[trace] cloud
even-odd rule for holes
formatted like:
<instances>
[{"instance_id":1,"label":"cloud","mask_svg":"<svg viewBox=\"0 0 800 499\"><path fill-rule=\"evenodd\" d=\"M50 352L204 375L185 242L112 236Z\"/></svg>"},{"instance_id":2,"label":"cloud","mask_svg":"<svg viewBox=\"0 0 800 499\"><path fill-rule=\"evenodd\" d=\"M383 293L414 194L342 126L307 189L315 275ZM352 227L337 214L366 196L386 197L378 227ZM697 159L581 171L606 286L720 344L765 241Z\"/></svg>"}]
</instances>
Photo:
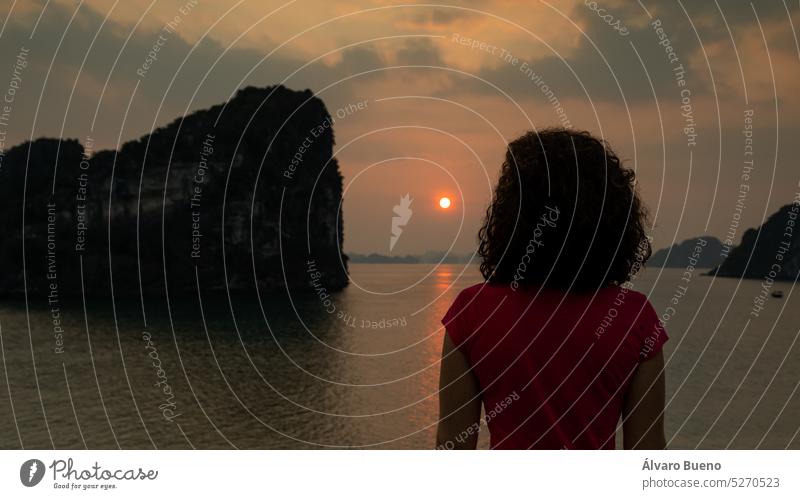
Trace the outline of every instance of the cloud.
<instances>
[{"instance_id":1,"label":"cloud","mask_svg":"<svg viewBox=\"0 0 800 499\"><path fill-rule=\"evenodd\" d=\"M424 30L428 32L451 32L455 29L458 29L470 23L479 22L480 15L471 11L434 7L426 10L416 10L405 14L401 14L394 22L395 26L402 29L415 30Z\"/></svg>"},{"instance_id":2,"label":"cloud","mask_svg":"<svg viewBox=\"0 0 800 499\"><path fill-rule=\"evenodd\" d=\"M66 136L83 138L91 133L98 147L115 148L118 136L124 141L149 133L154 124L161 125L187 112L219 103L235 93L238 88L249 85L267 86L283 82L287 86L298 89L311 88L314 92L359 73L384 68L388 57L371 43L341 50L332 65L322 60L311 62L279 51L265 59L265 54L252 48L227 48L210 36L189 44L183 37L180 26L172 33L150 27L131 32L129 27L110 20L103 25L103 15L85 6L75 11L66 5L51 3L43 14L34 38L28 38L39 11L15 12L6 27L0 52L0 60L11 63L20 47L29 48L31 62L24 75L24 87L14 109L13 124L7 144L19 143L31 135L38 99L42 101L33 136L59 136L63 127ZM325 93L329 103L358 101L358 87L386 77L380 70L340 83ZM415 40L405 43L401 40L394 43L397 56L405 64L420 60L428 60L435 55L424 42ZM146 71L141 71L154 47L158 51ZM97 108L98 114L95 129L90 128ZM132 94L131 112L126 114Z\"/></svg>"},{"instance_id":3,"label":"cloud","mask_svg":"<svg viewBox=\"0 0 800 499\"><path fill-rule=\"evenodd\" d=\"M561 99L575 98L609 101L619 105L630 102L674 97L679 90L676 86L674 70L647 14L633 3L604 7L605 19L579 1L571 10L563 12L564 17L553 14L553 23L561 23L576 39L575 48L556 52L545 50L538 42L507 44L493 37L477 39L500 49L491 55L457 45L463 61L481 59L479 66L466 61L461 67L475 70L475 74L517 97L531 95L531 83L520 73L519 66L526 62ZM713 4L693 2L687 7L691 19L699 30L699 38L679 4L658 3L649 11L661 24L669 39L669 43L686 69L688 83L697 97L713 95L715 89L724 96L736 96L730 90L740 84L739 73L730 73L731 63L736 64L734 47L730 40L738 41L746 64L751 73L768 74L767 55L752 38L754 34L760 36L752 9L726 3L722 8L725 20ZM767 32L775 34L770 41L770 54L778 60L797 58L793 35L783 5L776 3L758 5L759 17ZM495 89L475 79L466 78L458 87L463 92L497 93ZM718 55L725 54L724 60L712 61L712 71L718 73L713 83L704 57L704 49ZM512 65L497 56L502 49L520 60L519 64ZM609 24L614 19L627 29L629 35L623 36ZM797 17L798 7L792 5L792 17ZM520 31L518 38L526 41L529 37ZM458 57L448 58L458 66ZM732 35L728 33L725 22L730 26Z\"/></svg>"}]
</instances>

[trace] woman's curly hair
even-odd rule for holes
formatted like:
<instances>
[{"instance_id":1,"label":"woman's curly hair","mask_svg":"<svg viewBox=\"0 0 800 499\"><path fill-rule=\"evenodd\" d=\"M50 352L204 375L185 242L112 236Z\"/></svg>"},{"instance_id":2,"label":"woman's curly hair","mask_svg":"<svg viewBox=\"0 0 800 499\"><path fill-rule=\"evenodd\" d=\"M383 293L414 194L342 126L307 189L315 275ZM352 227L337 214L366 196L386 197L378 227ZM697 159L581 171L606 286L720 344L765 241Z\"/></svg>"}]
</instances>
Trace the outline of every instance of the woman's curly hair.
<instances>
[{"instance_id":1,"label":"woman's curly hair","mask_svg":"<svg viewBox=\"0 0 800 499\"><path fill-rule=\"evenodd\" d=\"M646 233L647 212L635 190L635 172L622 166L621 161L605 142L595 138L587 132L553 128L525 134L509 144L491 205L487 209L485 221L479 232L480 271L489 283L508 283L514 288L532 284L583 292L611 285L619 285L631 279L651 255L650 239Z\"/></svg>"}]
</instances>

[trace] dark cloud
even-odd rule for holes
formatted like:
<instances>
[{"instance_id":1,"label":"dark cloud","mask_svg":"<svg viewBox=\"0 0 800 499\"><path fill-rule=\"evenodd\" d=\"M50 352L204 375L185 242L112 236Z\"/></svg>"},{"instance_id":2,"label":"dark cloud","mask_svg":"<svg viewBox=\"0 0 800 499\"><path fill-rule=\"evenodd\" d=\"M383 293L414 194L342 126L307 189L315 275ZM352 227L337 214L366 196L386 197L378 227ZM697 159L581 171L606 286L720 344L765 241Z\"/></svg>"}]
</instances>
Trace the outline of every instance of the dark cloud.
<instances>
[{"instance_id":1,"label":"dark cloud","mask_svg":"<svg viewBox=\"0 0 800 499\"><path fill-rule=\"evenodd\" d=\"M403 27L424 29L437 28L447 28L458 22L477 18L475 13L465 10L450 8L442 8L434 7L425 10L415 9L414 12L406 17L401 17L397 24Z\"/></svg>"},{"instance_id":2,"label":"dark cloud","mask_svg":"<svg viewBox=\"0 0 800 499\"><path fill-rule=\"evenodd\" d=\"M0 51L0 60L11 62L22 45L30 49L32 62L25 74L24 87L15 106L11 142L29 137L40 94L46 117L38 119L33 135L59 135L62 125L69 135L85 135L102 94L98 119L102 126L94 131L98 143L111 144L120 133L129 98L135 86L139 87L122 134L123 140L148 133L153 123L162 124L178 115L222 101L244 85L269 85L283 82L291 88L318 90L355 74L368 72L326 91L328 101L354 101L361 97L353 95L354 83L392 77L389 72L376 71L387 64L373 46L363 45L344 50L339 61L332 65L318 61L304 66L306 62L282 50L264 60L263 54L273 47L256 50L236 47L229 50L209 37L192 46L178 32L167 35L151 68L144 77L136 75L162 32L139 30L126 43L127 28L109 21L97 34L104 17L83 5L67 30L73 11L67 6L51 2L42 17L35 37L28 39L38 11L22 17L13 15L6 27ZM579 45L568 53L533 57L533 53L542 54L543 45L532 38L529 45L539 50L512 54L521 60L517 66L501 64L479 70L477 76L493 83L516 98L545 97L530 79L531 71L560 99L577 98L622 104L654 99L674 99L678 91L672 69L644 11L634 2L606 11L628 28L629 36L623 36L582 2L577 3L568 16L586 32L575 31ZM662 2L646 6L651 14L659 18L687 71L687 80L695 97L712 93L708 76L689 71L689 59L701 50L700 42L726 41L729 35L715 4L708 2L687 2L683 4L701 32L699 40L678 3ZM396 64L445 66L437 47L430 39L410 38L400 42L395 56ZM476 14L457 9L433 8L414 12L411 18L443 26L467 18L476 21ZM720 6L733 33L753 23L754 17L749 3L723 2ZM494 94L498 91L474 78L466 78L447 72L455 87L440 92ZM782 2L759 3L756 8L763 23L776 22L787 16ZM523 61L531 66L527 75L519 69ZM68 112L67 108L73 83L77 86ZM717 94L726 92L726 86L718 87ZM789 11L796 14L798 7L794 3ZM530 37L521 31L521 40ZM46 88L42 86L49 71ZM157 109L163 97L164 107Z\"/></svg>"},{"instance_id":3,"label":"dark cloud","mask_svg":"<svg viewBox=\"0 0 800 499\"><path fill-rule=\"evenodd\" d=\"M605 9L606 20L592 10L581 0L569 14L578 40L578 47L564 54L552 53L545 56L530 56L534 52L512 54L521 60L517 67L506 64L482 69L477 76L491 82L516 97L537 96L536 88L519 67L525 62L560 99L585 98L618 104L631 103L656 98L674 98L678 91L673 71L676 64L669 61L647 14L633 1L620 8L605 7L600 0L598 6ZM695 97L712 94L711 79L705 66L690 68L690 60L702 53L703 44L729 40L729 35L719 11L712 2L684 2L690 18L697 23L698 37L678 3L664 2L648 7L649 12L660 22L686 71L687 82ZM720 7L734 35L745 26L751 26L756 21L749 3L723 2ZM787 16L781 1L757 6L762 23L779 21ZM477 80L468 80L458 86L464 92L497 93L492 87ZM545 44L531 38L531 46L538 49L537 53L547 50ZM612 27L619 20L618 26L627 28L627 37ZM726 86L715 89L720 97L725 97ZM798 9L795 4L789 12L796 13ZM529 34L521 32L520 37L530 38ZM754 64L766 64L764 59Z\"/></svg>"},{"instance_id":4,"label":"dark cloud","mask_svg":"<svg viewBox=\"0 0 800 499\"><path fill-rule=\"evenodd\" d=\"M344 50L338 63L332 66L319 61L306 65L306 61L279 51L267 58L258 50L237 47L227 50L214 39L206 38L193 45L180 37L180 29L173 33L149 30L136 31L126 43L129 28L108 21L102 29L103 16L83 5L69 26L74 10L52 2L42 17L34 37L28 39L37 15L11 17L5 30L0 55L5 67L11 67L20 46L30 50L30 63L24 74L24 87L15 103L7 145L18 143L32 136L59 136L63 127L65 136L83 138L90 133L90 125L99 104L97 124L92 134L97 146L114 147L118 136L124 141L149 133L153 124L162 125L185 113L221 102L233 95L238 88L249 85L265 86L281 83L291 88L318 91L331 84L355 74L384 67L385 63L372 46L358 46ZM329 100L346 102L356 100L349 81L325 92ZM412 59L428 49L424 45L412 42L405 54ZM159 44L156 59L147 70L139 74L153 46ZM356 77L361 81L382 78L380 71ZM42 102L35 129L31 131L40 96ZM127 120L125 114L131 95L138 84Z\"/></svg>"},{"instance_id":5,"label":"dark cloud","mask_svg":"<svg viewBox=\"0 0 800 499\"><path fill-rule=\"evenodd\" d=\"M396 53L397 65L419 65L442 66L444 65L437 48L430 39L424 38L412 38L407 40L401 48Z\"/></svg>"}]
</instances>

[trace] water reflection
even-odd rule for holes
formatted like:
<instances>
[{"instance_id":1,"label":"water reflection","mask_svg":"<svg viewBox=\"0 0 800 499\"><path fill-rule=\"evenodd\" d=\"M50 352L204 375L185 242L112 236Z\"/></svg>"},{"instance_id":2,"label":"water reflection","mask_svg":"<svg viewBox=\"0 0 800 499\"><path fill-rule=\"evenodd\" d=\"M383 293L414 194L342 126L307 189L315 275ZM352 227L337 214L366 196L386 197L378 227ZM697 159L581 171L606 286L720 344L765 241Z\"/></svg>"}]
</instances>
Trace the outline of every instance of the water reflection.
<instances>
[{"instance_id":1,"label":"water reflection","mask_svg":"<svg viewBox=\"0 0 800 499\"><path fill-rule=\"evenodd\" d=\"M34 377L23 303L7 304L2 308L2 332L15 415L8 409L1 415L9 422L0 433L2 447L124 447L129 448L202 447L287 448L333 446L431 447L436 412L436 391L442 330L439 321L458 287L449 280L459 274L449 269L437 269L419 284L395 295L390 292L418 279L420 269L354 265L361 288L353 286L335 296L335 310L323 306L317 296L265 296L261 307L254 296L203 297L202 306L198 300L172 300L168 309L165 302L149 299L145 304L146 326L140 302L117 302L116 319L109 302L92 302L87 308L88 336L80 302L67 304L64 311L65 354L53 354L46 309L35 302L30 305L36 373ZM168 383L178 417L166 422L159 407L166 403L162 388ZM153 346L147 351L141 334L146 332Z\"/></svg>"},{"instance_id":2,"label":"water reflection","mask_svg":"<svg viewBox=\"0 0 800 499\"><path fill-rule=\"evenodd\" d=\"M197 299L173 300L168 311L164 300L147 299L143 311L139 302L118 302L115 315L109 300L88 303L85 318L82 302L63 303L64 353L55 354L52 318L44 300L30 300L30 331L24 302L4 302L0 308L0 340L4 357L1 372L13 403L0 404L0 446L4 448L154 448L317 448L327 446L431 448L434 441L439 361L443 330L439 321L459 290L481 280L477 268L446 265L433 270L425 265L353 265L352 274L358 284L335 296L335 311L327 310L316 295L287 297L265 296L261 307L254 296L203 296L202 309ZM800 446L797 436L800 399L795 396L800 364L788 361L798 356L800 321L793 295L787 292L785 309L769 304L744 335L740 334L759 282L698 279L667 326L672 339L667 343L667 435L674 447L735 448ZM638 289L650 295L657 311L667 307L681 272L648 270L635 281ZM172 423L163 418L163 379L170 385L177 415ZM142 333L149 333L153 347L148 351ZM401 292L392 291L408 287L430 271L429 277Z\"/></svg>"}]
</instances>

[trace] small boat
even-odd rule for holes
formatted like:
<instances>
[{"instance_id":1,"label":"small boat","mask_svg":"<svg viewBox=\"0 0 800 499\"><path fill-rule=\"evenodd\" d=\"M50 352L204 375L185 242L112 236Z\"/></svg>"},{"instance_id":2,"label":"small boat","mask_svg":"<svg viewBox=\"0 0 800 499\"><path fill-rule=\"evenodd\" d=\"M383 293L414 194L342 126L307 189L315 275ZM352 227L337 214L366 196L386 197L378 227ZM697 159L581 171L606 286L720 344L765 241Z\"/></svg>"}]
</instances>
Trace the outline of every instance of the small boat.
<instances>
[{"instance_id":1,"label":"small boat","mask_svg":"<svg viewBox=\"0 0 800 499\"><path fill-rule=\"evenodd\" d=\"M783 291L777 290L771 293L772 296L776 298L782 298L783 296Z\"/></svg>"}]
</instances>

